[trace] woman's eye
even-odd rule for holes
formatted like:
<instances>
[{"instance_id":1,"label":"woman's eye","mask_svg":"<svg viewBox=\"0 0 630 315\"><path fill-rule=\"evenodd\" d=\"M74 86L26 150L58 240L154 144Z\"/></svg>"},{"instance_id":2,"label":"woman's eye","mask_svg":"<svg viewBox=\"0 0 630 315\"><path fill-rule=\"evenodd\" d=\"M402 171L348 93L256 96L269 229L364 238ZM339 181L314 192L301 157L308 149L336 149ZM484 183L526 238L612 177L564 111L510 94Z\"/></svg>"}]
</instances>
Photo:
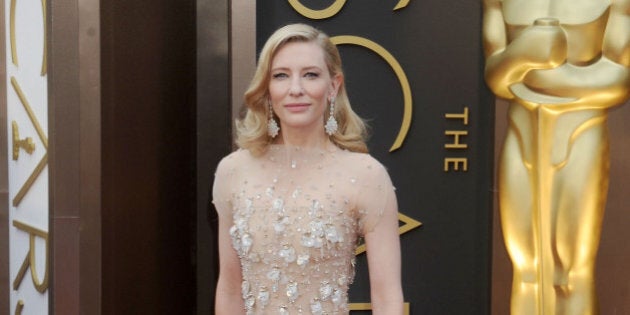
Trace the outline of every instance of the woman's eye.
<instances>
[{"instance_id":1,"label":"woman's eye","mask_svg":"<svg viewBox=\"0 0 630 315\"><path fill-rule=\"evenodd\" d=\"M306 72L304 76L308 78L315 78L319 77L319 74L315 72Z\"/></svg>"},{"instance_id":2,"label":"woman's eye","mask_svg":"<svg viewBox=\"0 0 630 315\"><path fill-rule=\"evenodd\" d=\"M279 79L288 77L286 73L276 73L271 76L275 79Z\"/></svg>"}]
</instances>

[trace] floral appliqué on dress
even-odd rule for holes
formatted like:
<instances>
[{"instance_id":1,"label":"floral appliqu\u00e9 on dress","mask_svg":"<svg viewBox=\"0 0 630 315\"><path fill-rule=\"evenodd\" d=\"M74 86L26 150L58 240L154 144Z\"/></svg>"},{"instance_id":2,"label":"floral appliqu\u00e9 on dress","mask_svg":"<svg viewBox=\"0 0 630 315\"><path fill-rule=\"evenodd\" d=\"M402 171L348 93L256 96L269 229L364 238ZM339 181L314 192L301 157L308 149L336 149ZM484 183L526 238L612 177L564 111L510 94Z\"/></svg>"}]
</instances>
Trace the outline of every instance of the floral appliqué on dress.
<instances>
[{"instance_id":1,"label":"floral appliqu\u00e9 on dress","mask_svg":"<svg viewBox=\"0 0 630 315\"><path fill-rule=\"evenodd\" d=\"M243 278L242 295L247 314L348 314L348 288L354 276L355 251L359 237L374 228L378 221L388 198L395 198L391 182L383 166L369 155L345 151L335 147L330 150L311 150L272 144L267 152L259 157L255 157L245 150L236 151L224 159L217 170L213 198L218 211L229 211L233 220L229 233L233 247L240 258Z\"/></svg>"}]
</instances>

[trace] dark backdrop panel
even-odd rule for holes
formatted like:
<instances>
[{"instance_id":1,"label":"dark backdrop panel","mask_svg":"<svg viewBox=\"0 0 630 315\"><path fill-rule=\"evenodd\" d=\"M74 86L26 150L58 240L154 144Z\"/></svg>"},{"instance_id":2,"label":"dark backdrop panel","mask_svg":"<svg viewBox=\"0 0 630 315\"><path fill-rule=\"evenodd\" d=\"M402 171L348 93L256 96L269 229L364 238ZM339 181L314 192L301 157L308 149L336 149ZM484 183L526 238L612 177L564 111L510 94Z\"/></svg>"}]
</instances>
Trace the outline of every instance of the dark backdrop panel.
<instances>
[{"instance_id":1,"label":"dark backdrop panel","mask_svg":"<svg viewBox=\"0 0 630 315\"><path fill-rule=\"evenodd\" d=\"M202 315L214 314L215 288L218 277L217 214L211 203L212 198L211 194L215 169L221 158L232 150L230 88L229 23L229 0L197 0L197 106L196 110L197 132L196 137L197 149L196 162L198 166L196 175L197 188L197 233L196 252L197 314Z\"/></svg>"},{"instance_id":2,"label":"dark backdrop panel","mask_svg":"<svg viewBox=\"0 0 630 315\"><path fill-rule=\"evenodd\" d=\"M406 7L393 11L398 1L363 0L347 2L339 13L327 19L313 20L302 16L286 1L257 1L258 50L276 28L289 23L304 22L322 29L331 36L348 35L363 37L379 44L395 57L406 74L410 85L413 101L412 123L402 147L394 152L388 152L399 131L403 115L403 97L398 79L388 64L377 53L356 45L340 45L350 99L354 109L371 123L373 137L369 141L370 152L387 166L397 189L400 212L425 224L401 236L405 301L411 303L411 314L489 314L490 286L491 192L494 113L494 99L484 86L480 35L481 5L480 1L410 1ZM351 303L370 302L365 254L358 258L357 275L350 296ZM461 158L467 160L467 172L450 165L448 171L444 170L445 158ZM453 149L445 148L445 144L455 142L455 137L446 135L447 131L467 131L458 141L467 148ZM313 9L323 9L334 1L302 1L303 5ZM446 113L462 113L467 106L469 112L467 125L460 119L446 119Z\"/></svg>"},{"instance_id":3,"label":"dark backdrop panel","mask_svg":"<svg viewBox=\"0 0 630 315\"><path fill-rule=\"evenodd\" d=\"M102 314L192 314L195 306L195 284L194 253L196 203L195 184L195 98L196 92L195 1L139 0L101 1L102 107Z\"/></svg>"}]
</instances>

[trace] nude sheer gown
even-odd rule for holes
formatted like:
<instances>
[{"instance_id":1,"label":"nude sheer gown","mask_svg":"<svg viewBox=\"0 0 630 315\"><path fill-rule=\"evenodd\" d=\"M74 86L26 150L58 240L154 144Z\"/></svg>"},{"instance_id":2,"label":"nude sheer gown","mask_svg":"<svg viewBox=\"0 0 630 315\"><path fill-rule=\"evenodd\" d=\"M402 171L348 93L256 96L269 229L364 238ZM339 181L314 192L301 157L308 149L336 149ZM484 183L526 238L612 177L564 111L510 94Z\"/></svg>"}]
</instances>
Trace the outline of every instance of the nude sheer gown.
<instances>
[{"instance_id":1,"label":"nude sheer gown","mask_svg":"<svg viewBox=\"0 0 630 315\"><path fill-rule=\"evenodd\" d=\"M240 259L243 279L242 294L247 314L348 314L348 288L354 277L355 251L359 238L377 225L386 207L396 203L393 186L385 168L370 155L351 152L334 147L327 150L312 150L273 144L261 157L253 157L248 150L239 150L224 158L217 168L213 193L213 202L223 218L233 218L230 234L232 245Z\"/></svg>"}]
</instances>

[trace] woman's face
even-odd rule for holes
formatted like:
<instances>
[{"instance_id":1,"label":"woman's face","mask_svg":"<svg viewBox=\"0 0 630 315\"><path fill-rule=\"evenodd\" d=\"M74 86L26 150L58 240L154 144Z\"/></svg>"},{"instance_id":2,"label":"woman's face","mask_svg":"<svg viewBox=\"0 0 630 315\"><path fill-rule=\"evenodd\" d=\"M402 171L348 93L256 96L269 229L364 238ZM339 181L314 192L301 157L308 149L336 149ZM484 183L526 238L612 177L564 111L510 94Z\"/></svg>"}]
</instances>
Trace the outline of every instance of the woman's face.
<instances>
[{"instance_id":1,"label":"woman's face","mask_svg":"<svg viewBox=\"0 0 630 315\"><path fill-rule=\"evenodd\" d=\"M314 42L292 42L286 44L277 51L271 63L271 74L269 86L269 94L274 111L279 118L281 130L285 132L297 131L302 132L324 132L324 116L329 98L335 98L342 78L338 75L331 78L324 57L324 50Z\"/></svg>"}]
</instances>

